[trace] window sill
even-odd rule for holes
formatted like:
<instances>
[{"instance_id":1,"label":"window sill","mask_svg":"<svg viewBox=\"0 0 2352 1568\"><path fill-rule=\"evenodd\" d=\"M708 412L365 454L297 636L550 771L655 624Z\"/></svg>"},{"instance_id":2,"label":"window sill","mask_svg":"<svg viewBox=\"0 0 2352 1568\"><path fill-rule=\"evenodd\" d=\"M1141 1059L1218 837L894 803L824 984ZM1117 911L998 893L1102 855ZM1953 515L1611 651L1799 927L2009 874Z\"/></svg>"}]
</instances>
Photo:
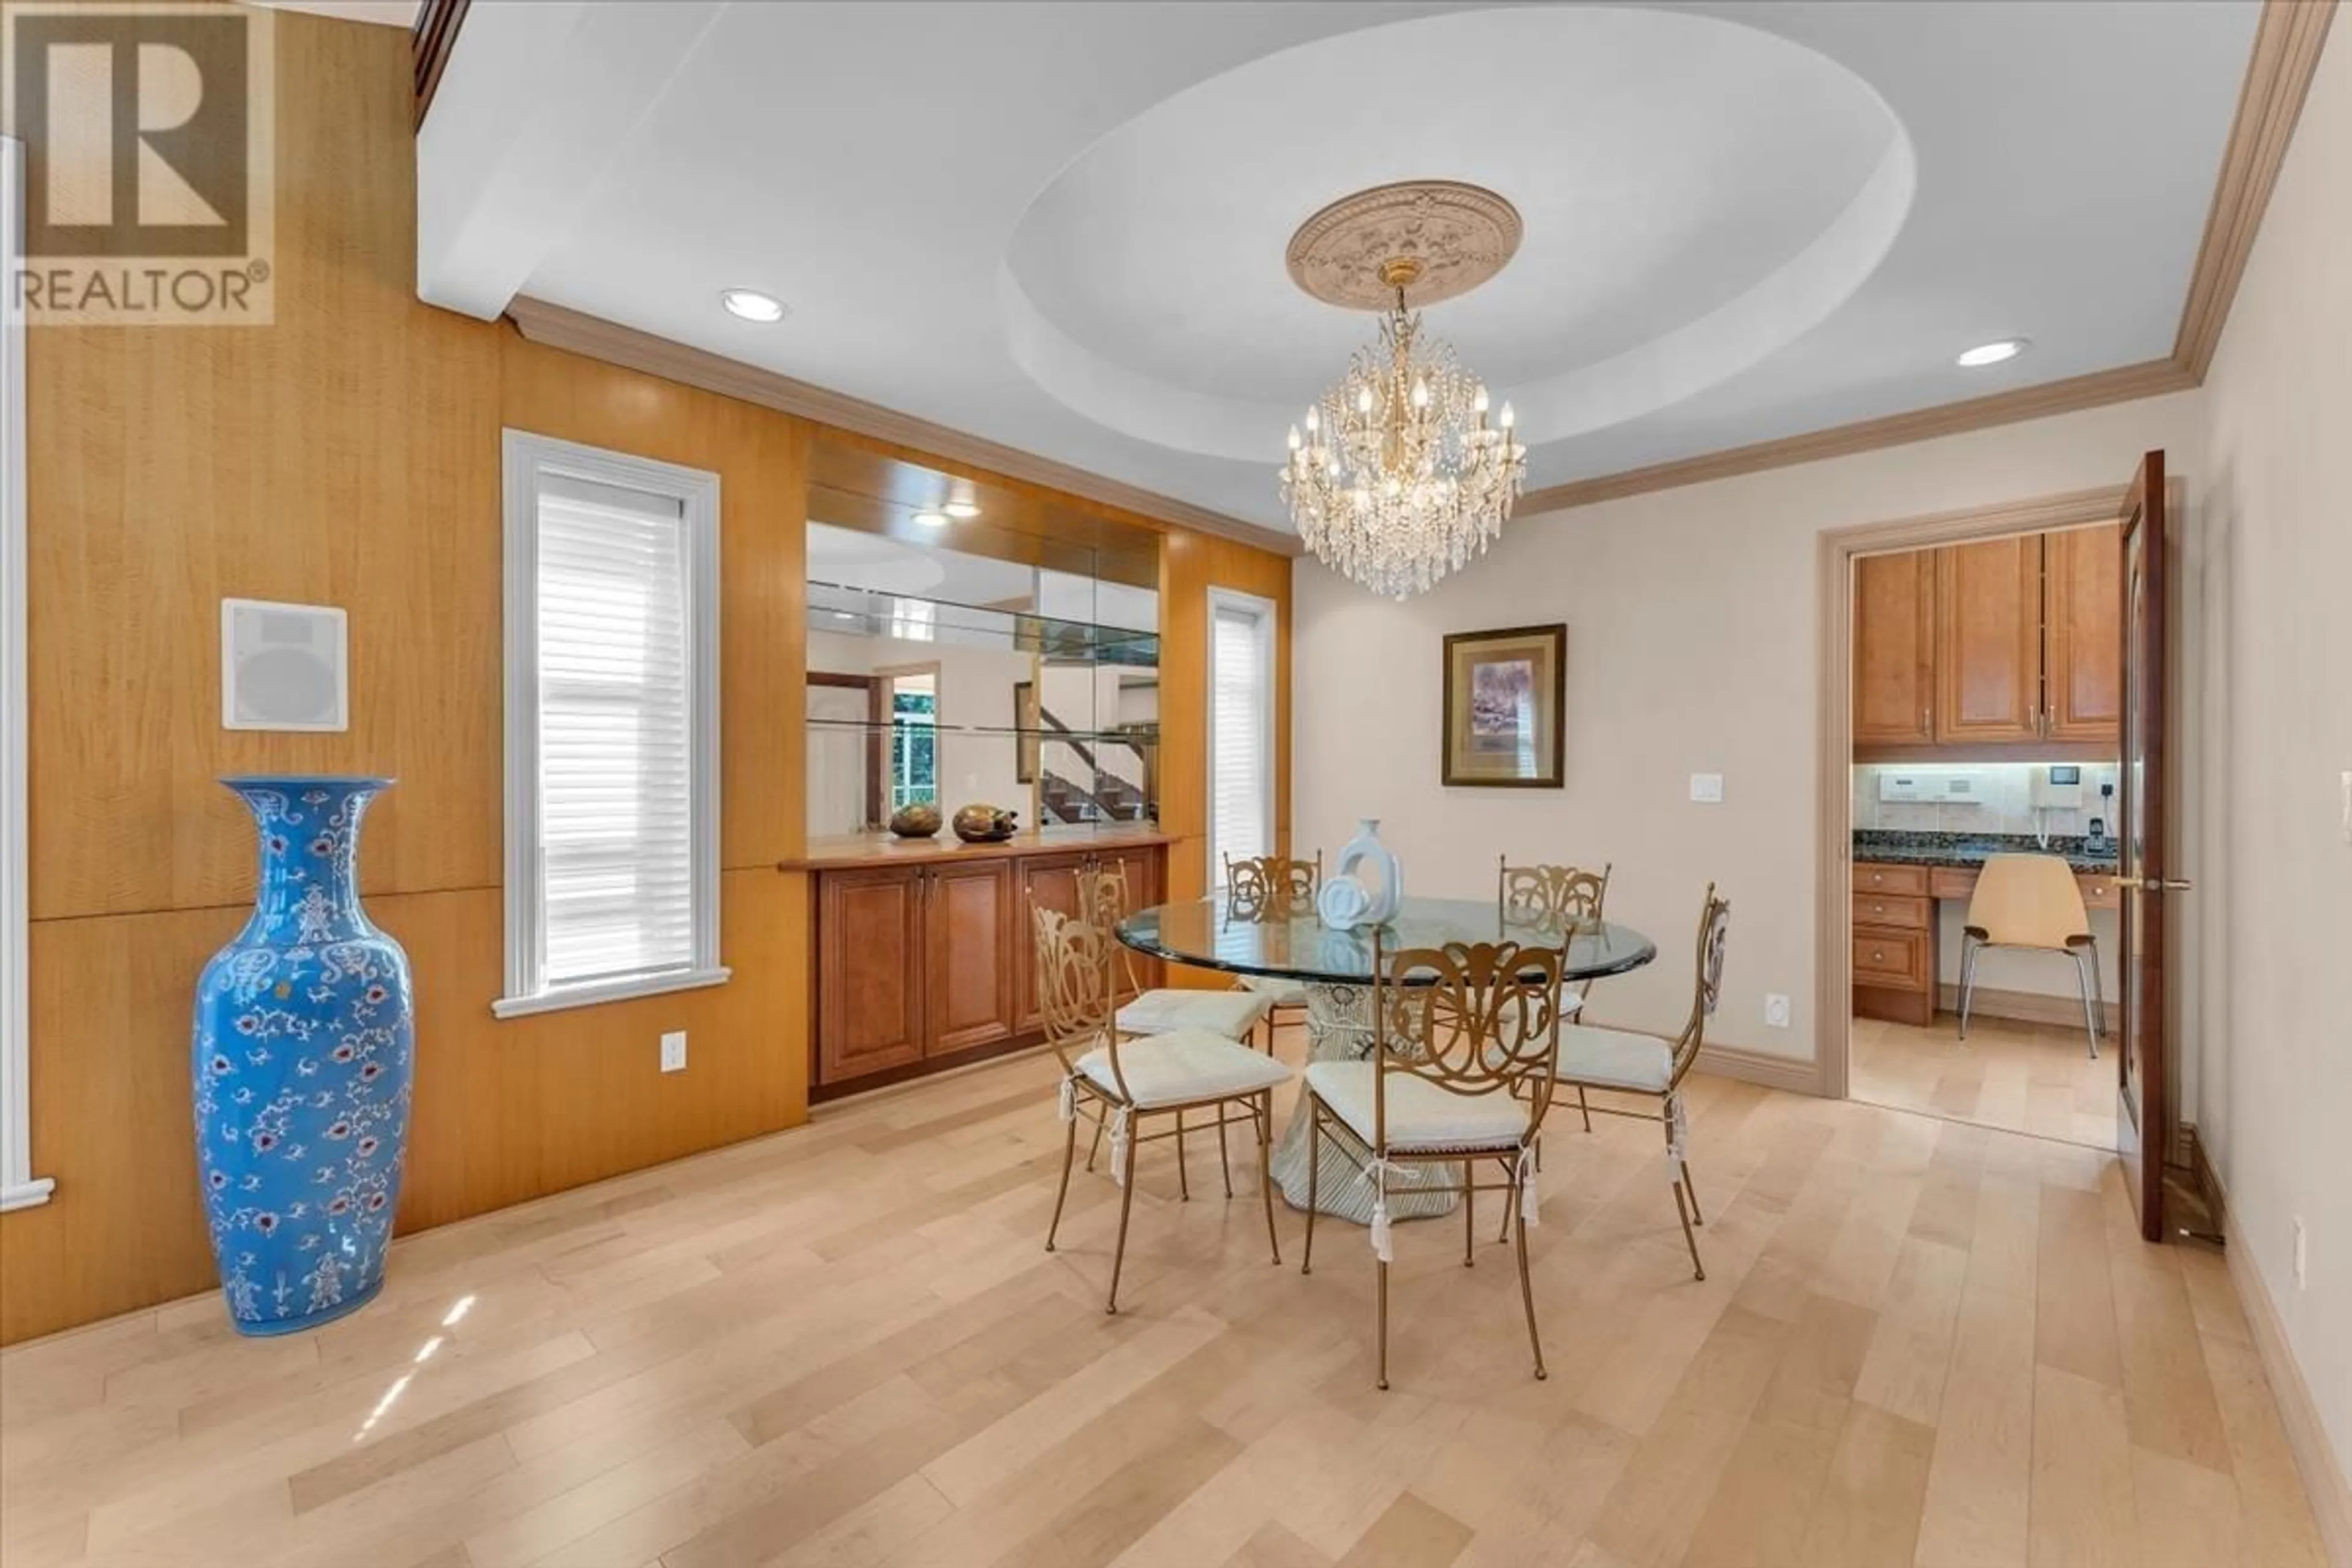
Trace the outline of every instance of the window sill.
<instances>
[{"instance_id":1,"label":"window sill","mask_svg":"<svg viewBox=\"0 0 2352 1568\"><path fill-rule=\"evenodd\" d=\"M725 984L731 977L731 969L720 967L570 986L534 995L502 997L490 1004L494 1017L506 1019L549 1012L594 1005Z\"/></svg>"},{"instance_id":2,"label":"window sill","mask_svg":"<svg viewBox=\"0 0 2352 1568\"><path fill-rule=\"evenodd\" d=\"M47 1177L0 1187L0 1214L47 1204L54 1189L54 1181Z\"/></svg>"}]
</instances>

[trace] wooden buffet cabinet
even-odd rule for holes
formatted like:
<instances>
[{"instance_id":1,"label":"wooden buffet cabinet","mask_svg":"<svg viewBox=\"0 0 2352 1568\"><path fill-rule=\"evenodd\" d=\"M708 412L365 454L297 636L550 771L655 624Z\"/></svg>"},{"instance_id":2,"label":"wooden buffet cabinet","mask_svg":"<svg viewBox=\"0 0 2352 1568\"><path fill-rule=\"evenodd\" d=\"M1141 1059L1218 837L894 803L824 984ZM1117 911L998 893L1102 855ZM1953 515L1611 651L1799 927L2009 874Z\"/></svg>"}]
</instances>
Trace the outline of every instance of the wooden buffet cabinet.
<instances>
[{"instance_id":1,"label":"wooden buffet cabinet","mask_svg":"<svg viewBox=\"0 0 2352 1568\"><path fill-rule=\"evenodd\" d=\"M1922 760L2012 747L2032 747L2036 758L2113 757L2120 743L2122 661L2119 530L2112 526L2020 536L1864 559L1857 563L1853 637L1853 744L1857 760Z\"/></svg>"},{"instance_id":2,"label":"wooden buffet cabinet","mask_svg":"<svg viewBox=\"0 0 2352 1568\"><path fill-rule=\"evenodd\" d=\"M812 871L814 1027L812 1032L812 1098L821 1099L972 1061L1042 1039L1030 907L1076 911L1079 874L1093 866L1122 866L1137 908L1160 901L1167 839L1155 833L1105 829L1067 835L1024 835L995 846L861 837L819 842L793 868ZM1158 966L1138 958L1129 968L1137 985L1156 984Z\"/></svg>"}]
</instances>

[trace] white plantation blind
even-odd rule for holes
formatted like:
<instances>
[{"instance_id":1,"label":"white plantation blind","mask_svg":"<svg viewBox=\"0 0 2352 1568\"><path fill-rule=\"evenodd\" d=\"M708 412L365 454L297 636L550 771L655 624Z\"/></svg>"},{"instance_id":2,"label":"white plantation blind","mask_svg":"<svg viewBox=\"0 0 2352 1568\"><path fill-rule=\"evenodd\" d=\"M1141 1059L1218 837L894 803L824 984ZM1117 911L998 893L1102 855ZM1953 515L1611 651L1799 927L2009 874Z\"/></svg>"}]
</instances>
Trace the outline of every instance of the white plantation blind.
<instances>
[{"instance_id":1,"label":"white plantation blind","mask_svg":"<svg viewBox=\"0 0 2352 1568\"><path fill-rule=\"evenodd\" d=\"M1224 860L1273 852L1272 604L1261 599L1213 588L1211 592L1210 682L1210 879L1213 885L1223 885Z\"/></svg>"},{"instance_id":2,"label":"white plantation blind","mask_svg":"<svg viewBox=\"0 0 2352 1568\"><path fill-rule=\"evenodd\" d=\"M539 509L540 852L543 905L544 981L551 986L689 968L693 962L691 689L686 634L687 553L682 506L677 500L553 477L543 482Z\"/></svg>"},{"instance_id":3,"label":"white plantation blind","mask_svg":"<svg viewBox=\"0 0 2352 1568\"><path fill-rule=\"evenodd\" d=\"M716 853L715 478L509 432L509 994L497 1008L504 1015L723 980L717 963Z\"/></svg>"}]
</instances>

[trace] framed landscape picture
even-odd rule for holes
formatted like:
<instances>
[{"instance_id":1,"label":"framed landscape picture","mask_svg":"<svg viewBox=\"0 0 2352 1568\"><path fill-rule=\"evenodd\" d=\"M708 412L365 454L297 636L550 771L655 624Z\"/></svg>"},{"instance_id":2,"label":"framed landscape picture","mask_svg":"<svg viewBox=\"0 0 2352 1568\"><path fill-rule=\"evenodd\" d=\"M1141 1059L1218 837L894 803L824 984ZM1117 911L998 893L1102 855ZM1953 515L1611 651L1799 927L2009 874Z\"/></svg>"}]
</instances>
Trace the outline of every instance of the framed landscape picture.
<instances>
[{"instance_id":1,"label":"framed landscape picture","mask_svg":"<svg viewBox=\"0 0 2352 1568\"><path fill-rule=\"evenodd\" d=\"M1444 639L1443 778L1444 785L1561 788L1564 757L1565 624L1448 635Z\"/></svg>"}]
</instances>

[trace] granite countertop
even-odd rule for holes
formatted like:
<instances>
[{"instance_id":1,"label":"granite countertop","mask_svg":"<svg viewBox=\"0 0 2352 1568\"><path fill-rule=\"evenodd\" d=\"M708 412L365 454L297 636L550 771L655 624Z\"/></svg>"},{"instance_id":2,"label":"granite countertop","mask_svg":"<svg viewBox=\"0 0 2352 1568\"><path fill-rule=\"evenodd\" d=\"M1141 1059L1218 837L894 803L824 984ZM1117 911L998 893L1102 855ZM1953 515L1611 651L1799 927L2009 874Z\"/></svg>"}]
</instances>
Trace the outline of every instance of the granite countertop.
<instances>
[{"instance_id":1,"label":"granite countertop","mask_svg":"<svg viewBox=\"0 0 2352 1568\"><path fill-rule=\"evenodd\" d=\"M2085 847L2087 840L2078 836L2052 835L2046 850L2031 836L1881 830L1857 830L1853 834L1852 855L1853 860L1973 869L1981 866L1989 856L1998 853L2044 853L2061 856L2078 872L2112 874L2119 869L2118 854L2111 837L2105 850L2095 854Z\"/></svg>"},{"instance_id":2,"label":"granite countertop","mask_svg":"<svg viewBox=\"0 0 2352 1568\"><path fill-rule=\"evenodd\" d=\"M926 864L954 860L975 860L1161 845L1173 841L1152 822L1108 822L1099 824L1060 826L1018 832L1009 839L974 844L960 841L947 826L929 838L902 839L886 831L810 839L804 856L778 862L779 870L844 869L895 864Z\"/></svg>"}]
</instances>

